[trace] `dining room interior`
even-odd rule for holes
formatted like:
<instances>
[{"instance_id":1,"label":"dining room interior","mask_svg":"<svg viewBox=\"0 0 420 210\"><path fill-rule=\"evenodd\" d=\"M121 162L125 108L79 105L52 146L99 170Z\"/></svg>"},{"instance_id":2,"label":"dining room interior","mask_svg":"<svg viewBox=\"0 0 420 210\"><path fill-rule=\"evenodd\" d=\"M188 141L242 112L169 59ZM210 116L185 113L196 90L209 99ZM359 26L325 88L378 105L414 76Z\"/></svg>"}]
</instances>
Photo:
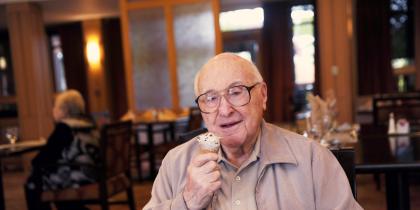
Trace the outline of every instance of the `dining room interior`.
<instances>
[{"instance_id":1,"label":"dining room interior","mask_svg":"<svg viewBox=\"0 0 420 210\"><path fill-rule=\"evenodd\" d=\"M420 1L410 0L141 0L0 0L0 210L26 210L24 186L26 179L31 172L31 161L46 141L55 127L52 112L57 94L70 89L77 90L84 97L87 112L102 132L99 137L106 139L107 130L120 121L131 121L129 175L123 179L133 192L135 204L140 210L150 198L153 181L157 174L163 158L169 150L189 140L184 134L204 127L203 119L195 101L194 76L208 59L222 52L232 52L254 63L266 82L268 93L267 111L263 114L266 121L303 135L329 148L334 152L351 149L352 160L340 161L354 187L354 196L364 209L420 209L420 77ZM131 197L120 190L117 196L100 198L112 202ZM112 205L112 210L127 209L131 206ZM101 209L99 205L88 204L89 209Z\"/></svg>"}]
</instances>

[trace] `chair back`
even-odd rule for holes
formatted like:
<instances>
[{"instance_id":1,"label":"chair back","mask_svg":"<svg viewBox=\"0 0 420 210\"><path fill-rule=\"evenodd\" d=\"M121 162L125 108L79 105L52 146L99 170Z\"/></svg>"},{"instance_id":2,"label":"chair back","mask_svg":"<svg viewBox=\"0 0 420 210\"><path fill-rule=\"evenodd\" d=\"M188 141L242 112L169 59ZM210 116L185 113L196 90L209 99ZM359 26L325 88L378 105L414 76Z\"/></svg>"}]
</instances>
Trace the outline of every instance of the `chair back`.
<instances>
[{"instance_id":1,"label":"chair back","mask_svg":"<svg viewBox=\"0 0 420 210\"><path fill-rule=\"evenodd\" d=\"M354 198L356 198L357 194L356 193L356 189L355 168L355 152L353 148L341 148L339 149L331 150L331 151L335 156L338 161L344 170L349 181Z\"/></svg>"},{"instance_id":2,"label":"chair back","mask_svg":"<svg viewBox=\"0 0 420 210\"><path fill-rule=\"evenodd\" d=\"M132 135L132 121L126 121L106 125L102 128L101 133L101 146L102 158L105 170L105 174L106 178L110 178L123 173L127 173L129 176L130 164L130 143Z\"/></svg>"},{"instance_id":3,"label":"chair back","mask_svg":"<svg viewBox=\"0 0 420 210\"><path fill-rule=\"evenodd\" d=\"M188 141L193 138L199 135L208 131L206 128L201 128L181 134L178 139L179 142L184 142Z\"/></svg>"},{"instance_id":4,"label":"chair back","mask_svg":"<svg viewBox=\"0 0 420 210\"><path fill-rule=\"evenodd\" d=\"M188 122L187 128L187 132L190 131L192 131L201 128L202 126L203 119L202 118L200 109L197 107L190 107Z\"/></svg>"},{"instance_id":5,"label":"chair back","mask_svg":"<svg viewBox=\"0 0 420 210\"><path fill-rule=\"evenodd\" d=\"M393 112L396 120L401 118L405 118L409 121L411 125L416 126L420 126L420 93L400 93L398 94L389 94L375 95L373 98L373 120L375 125L387 125L390 113Z\"/></svg>"}]
</instances>

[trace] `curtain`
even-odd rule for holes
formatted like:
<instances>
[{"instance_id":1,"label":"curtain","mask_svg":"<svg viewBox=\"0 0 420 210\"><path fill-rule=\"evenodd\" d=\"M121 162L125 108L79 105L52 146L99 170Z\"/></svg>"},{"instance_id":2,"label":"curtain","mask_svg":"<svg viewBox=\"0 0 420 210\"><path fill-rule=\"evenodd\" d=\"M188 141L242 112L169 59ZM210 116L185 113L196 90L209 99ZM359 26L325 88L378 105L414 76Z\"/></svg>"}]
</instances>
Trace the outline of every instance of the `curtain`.
<instances>
[{"instance_id":1,"label":"curtain","mask_svg":"<svg viewBox=\"0 0 420 210\"><path fill-rule=\"evenodd\" d=\"M128 107L127 103L126 88L126 84L124 66L122 44L122 39L121 35L120 22L119 18L113 18L111 19L104 19L102 22L102 29L105 58L104 58L108 81L109 87L109 98L111 98L110 103L111 115L112 119L117 120L126 112Z\"/></svg>"},{"instance_id":2,"label":"curtain","mask_svg":"<svg viewBox=\"0 0 420 210\"><path fill-rule=\"evenodd\" d=\"M59 25L53 28L58 32L60 37L62 50L63 54L63 61L67 86L68 89L75 89L79 91L83 96L86 102L86 111L89 112L89 99L87 89L87 78L85 66L84 48L83 44L84 44L82 27L80 22L72 23Z\"/></svg>"},{"instance_id":3,"label":"curtain","mask_svg":"<svg viewBox=\"0 0 420 210\"><path fill-rule=\"evenodd\" d=\"M374 94L396 92L396 81L393 74L391 64L391 42L389 20L390 8L389 10L390 4L389 0L357 0L356 5L356 12L357 16L356 20L357 30L357 55L358 77L358 95L369 95Z\"/></svg>"},{"instance_id":4,"label":"curtain","mask_svg":"<svg viewBox=\"0 0 420 210\"><path fill-rule=\"evenodd\" d=\"M293 107L294 72L293 58L292 27L292 23L290 15L290 4L286 2L263 2L264 14L264 19L262 46L262 73L268 87L268 101L267 107L268 109L265 117L268 121L275 122L290 122L294 120Z\"/></svg>"}]
</instances>

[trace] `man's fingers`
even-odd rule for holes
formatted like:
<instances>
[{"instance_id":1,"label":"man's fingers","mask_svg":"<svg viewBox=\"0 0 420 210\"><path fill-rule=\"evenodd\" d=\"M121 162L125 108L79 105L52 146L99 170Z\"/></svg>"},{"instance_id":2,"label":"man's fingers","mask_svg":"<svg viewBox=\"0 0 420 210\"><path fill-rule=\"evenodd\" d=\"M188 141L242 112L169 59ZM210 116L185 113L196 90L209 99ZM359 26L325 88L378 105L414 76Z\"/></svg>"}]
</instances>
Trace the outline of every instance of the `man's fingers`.
<instances>
[{"instance_id":1,"label":"man's fingers","mask_svg":"<svg viewBox=\"0 0 420 210\"><path fill-rule=\"evenodd\" d=\"M209 191L213 193L219 189L221 188L221 186L222 182L220 180L213 182L209 187Z\"/></svg>"},{"instance_id":2,"label":"man's fingers","mask_svg":"<svg viewBox=\"0 0 420 210\"><path fill-rule=\"evenodd\" d=\"M199 167L203 165L209 161L216 161L218 159L218 155L215 153L206 153L204 154L200 154L195 157L192 162L192 165L196 167Z\"/></svg>"},{"instance_id":3,"label":"man's fingers","mask_svg":"<svg viewBox=\"0 0 420 210\"><path fill-rule=\"evenodd\" d=\"M188 167L188 171L187 182L183 194L184 199L187 206L192 209L201 209L208 205L214 192L221 188L221 175L217 161L218 155L216 154L206 153L208 154L201 154L196 156Z\"/></svg>"},{"instance_id":4,"label":"man's fingers","mask_svg":"<svg viewBox=\"0 0 420 210\"><path fill-rule=\"evenodd\" d=\"M219 170L219 166L218 166L217 162L213 161L209 161L207 162L198 169L203 173L207 174L216 170Z\"/></svg>"},{"instance_id":5,"label":"man's fingers","mask_svg":"<svg viewBox=\"0 0 420 210\"><path fill-rule=\"evenodd\" d=\"M212 183L220 180L221 174L219 170L215 170L217 171L211 172L211 173L207 175L207 178L208 182Z\"/></svg>"}]
</instances>

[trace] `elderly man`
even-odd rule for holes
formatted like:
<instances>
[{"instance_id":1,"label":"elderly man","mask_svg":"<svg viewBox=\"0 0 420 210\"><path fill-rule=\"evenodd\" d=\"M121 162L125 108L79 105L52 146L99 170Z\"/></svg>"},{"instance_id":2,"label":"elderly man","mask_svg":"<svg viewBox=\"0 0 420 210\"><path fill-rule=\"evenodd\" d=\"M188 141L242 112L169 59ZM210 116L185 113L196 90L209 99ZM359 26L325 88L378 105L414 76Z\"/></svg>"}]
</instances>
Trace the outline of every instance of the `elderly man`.
<instances>
[{"instance_id":1,"label":"elderly man","mask_svg":"<svg viewBox=\"0 0 420 210\"><path fill-rule=\"evenodd\" d=\"M188 209L192 210L205 209L261 209L265 210L290 209L296 210L301 209L362 209L354 199L345 173L335 158L329 151L318 144L303 137L267 123L263 119L263 113L266 108L267 96L267 88L258 70L253 64L242 58L230 53L224 53L216 56L206 63L197 74L195 80L195 93L197 97L197 102L208 130L221 137L221 150L217 153L199 153L199 144L193 140L187 142L170 151L165 158L153 186L151 199L143 209L174 209L179 210Z\"/></svg>"}]
</instances>

